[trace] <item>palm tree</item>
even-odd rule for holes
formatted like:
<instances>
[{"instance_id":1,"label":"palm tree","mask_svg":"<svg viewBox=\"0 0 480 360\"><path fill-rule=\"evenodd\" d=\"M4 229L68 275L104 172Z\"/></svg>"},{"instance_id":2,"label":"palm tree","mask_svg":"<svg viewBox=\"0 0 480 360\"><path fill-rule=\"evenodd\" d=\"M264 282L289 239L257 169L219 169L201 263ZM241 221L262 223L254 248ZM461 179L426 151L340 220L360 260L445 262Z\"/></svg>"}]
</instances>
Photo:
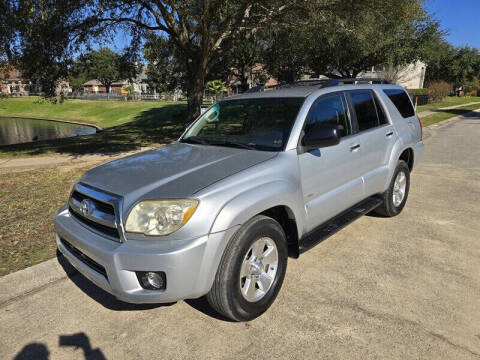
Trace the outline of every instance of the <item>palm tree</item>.
<instances>
[{"instance_id":1,"label":"palm tree","mask_svg":"<svg viewBox=\"0 0 480 360\"><path fill-rule=\"evenodd\" d=\"M217 102L218 100L218 96L223 93L227 91L226 85L225 82L224 82L220 80L212 80L207 83L207 89L211 92L215 94L215 98Z\"/></svg>"}]
</instances>

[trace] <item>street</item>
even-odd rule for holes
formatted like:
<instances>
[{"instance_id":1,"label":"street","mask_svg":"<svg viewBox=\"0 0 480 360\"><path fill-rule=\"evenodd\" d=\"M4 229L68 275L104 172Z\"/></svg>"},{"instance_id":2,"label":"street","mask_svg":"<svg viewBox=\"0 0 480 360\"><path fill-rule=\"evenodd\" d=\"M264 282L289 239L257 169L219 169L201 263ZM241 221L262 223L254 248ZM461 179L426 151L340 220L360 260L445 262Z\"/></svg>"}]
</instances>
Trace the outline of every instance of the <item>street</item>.
<instances>
[{"instance_id":1,"label":"street","mask_svg":"<svg viewBox=\"0 0 480 360\"><path fill-rule=\"evenodd\" d=\"M203 299L158 306L141 306L122 303L93 285L78 273L0 307L0 354L2 359L22 358L41 359L188 359L192 358L257 359L273 358L332 359L480 359L480 112L427 129L423 161L412 173L410 193L406 207L400 216L389 219L366 215L297 259L290 259L284 284L277 299L269 311L256 320L246 323L228 322L211 313Z\"/></svg>"}]
</instances>

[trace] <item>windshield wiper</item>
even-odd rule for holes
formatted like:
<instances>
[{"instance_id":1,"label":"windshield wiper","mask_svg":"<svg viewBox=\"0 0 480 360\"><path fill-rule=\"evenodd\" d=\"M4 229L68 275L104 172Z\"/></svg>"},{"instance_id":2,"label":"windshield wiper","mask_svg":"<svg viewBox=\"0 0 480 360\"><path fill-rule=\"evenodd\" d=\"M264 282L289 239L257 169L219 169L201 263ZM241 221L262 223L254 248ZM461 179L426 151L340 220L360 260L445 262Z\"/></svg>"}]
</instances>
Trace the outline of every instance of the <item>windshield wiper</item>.
<instances>
[{"instance_id":1,"label":"windshield wiper","mask_svg":"<svg viewBox=\"0 0 480 360\"><path fill-rule=\"evenodd\" d=\"M257 150L255 146L253 145L249 145L244 143L231 141L220 141L218 142L212 142L211 144L213 145L228 146L241 148L251 150Z\"/></svg>"},{"instance_id":2,"label":"windshield wiper","mask_svg":"<svg viewBox=\"0 0 480 360\"><path fill-rule=\"evenodd\" d=\"M207 145L210 144L209 142L200 138L195 136L190 136L192 137L185 138L181 140L181 142L197 144Z\"/></svg>"},{"instance_id":3,"label":"windshield wiper","mask_svg":"<svg viewBox=\"0 0 480 360\"><path fill-rule=\"evenodd\" d=\"M190 137L182 139L181 142L189 143L206 145L227 146L241 148L251 150L257 150L255 146L239 142L224 140L207 140L200 137L194 136L190 136Z\"/></svg>"}]
</instances>

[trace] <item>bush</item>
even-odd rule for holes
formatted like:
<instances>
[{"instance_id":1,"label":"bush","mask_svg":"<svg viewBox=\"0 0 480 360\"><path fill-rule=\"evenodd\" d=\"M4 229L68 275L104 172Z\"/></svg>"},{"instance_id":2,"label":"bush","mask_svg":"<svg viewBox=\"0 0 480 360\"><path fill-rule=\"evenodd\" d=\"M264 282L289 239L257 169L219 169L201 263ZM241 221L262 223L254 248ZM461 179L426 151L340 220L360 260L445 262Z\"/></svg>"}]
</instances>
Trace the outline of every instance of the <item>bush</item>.
<instances>
[{"instance_id":1,"label":"bush","mask_svg":"<svg viewBox=\"0 0 480 360\"><path fill-rule=\"evenodd\" d=\"M441 101L446 98L450 94L451 90L451 85L448 83L444 81L437 81L439 82L435 82L431 83L427 90L430 102L437 102Z\"/></svg>"},{"instance_id":2,"label":"bush","mask_svg":"<svg viewBox=\"0 0 480 360\"><path fill-rule=\"evenodd\" d=\"M428 90L425 88L421 88L417 89L409 89L407 90L411 97L417 96L428 95Z\"/></svg>"}]
</instances>

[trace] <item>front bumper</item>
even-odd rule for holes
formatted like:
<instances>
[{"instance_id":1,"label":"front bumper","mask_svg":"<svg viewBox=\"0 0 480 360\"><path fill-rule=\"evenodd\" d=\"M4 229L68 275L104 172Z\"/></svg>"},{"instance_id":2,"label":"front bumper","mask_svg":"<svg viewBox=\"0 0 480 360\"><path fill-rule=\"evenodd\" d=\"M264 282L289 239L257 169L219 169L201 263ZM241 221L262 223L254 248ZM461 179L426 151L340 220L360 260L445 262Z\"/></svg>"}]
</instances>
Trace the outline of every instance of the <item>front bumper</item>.
<instances>
[{"instance_id":1,"label":"front bumper","mask_svg":"<svg viewBox=\"0 0 480 360\"><path fill-rule=\"evenodd\" d=\"M123 301L133 303L153 303L172 302L183 299L197 298L207 293L211 287L222 255L228 241L238 227L232 228L226 231L207 235L198 238L187 240L175 240L165 241L159 240L129 241L118 243L94 233L70 215L68 209L64 207L60 210L55 219L56 242L58 248L75 268L86 277L98 286ZM166 273L167 285L166 290L146 290L141 287L136 275L136 271L162 271ZM66 247L61 239L67 242L90 259L105 269L105 274L103 274Z\"/></svg>"}]
</instances>

